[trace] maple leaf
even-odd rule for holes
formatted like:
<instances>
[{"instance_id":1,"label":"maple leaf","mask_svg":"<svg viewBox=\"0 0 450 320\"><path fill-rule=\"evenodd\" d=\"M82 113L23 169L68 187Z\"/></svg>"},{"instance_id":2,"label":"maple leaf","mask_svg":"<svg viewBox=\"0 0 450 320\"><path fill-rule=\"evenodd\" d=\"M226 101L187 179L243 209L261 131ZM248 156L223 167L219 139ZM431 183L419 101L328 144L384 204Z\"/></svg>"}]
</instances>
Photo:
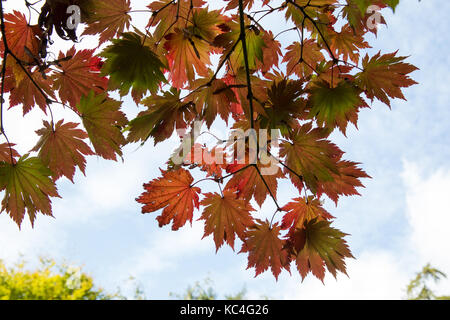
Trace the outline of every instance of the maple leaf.
<instances>
[{"instance_id":1,"label":"maple leaf","mask_svg":"<svg viewBox=\"0 0 450 320\"><path fill-rule=\"evenodd\" d=\"M157 91L161 82L166 82L165 78L161 70L164 66L155 53L146 45L142 43L143 39L136 33L124 33L120 39L113 39L112 44L104 49L100 56L106 57L102 70L102 75L110 75L110 85L115 88L119 88L120 95L124 96L128 94L131 88L133 89L133 97L141 96L148 91L153 92Z\"/></svg>"},{"instance_id":2,"label":"maple leaf","mask_svg":"<svg viewBox=\"0 0 450 320\"><path fill-rule=\"evenodd\" d=\"M204 86L204 88L198 91L193 94L193 103L195 103L197 113L200 114L205 121L208 128L210 128L218 114L227 124L229 116L232 111L232 104L237 102L236 94L234 92L222 79L214 79L211 83L209 78L199 78L192 83L192 87L198 88Z\"/></svg>"},{"instance_id":3,"label":"maple leaf","mask_svg":"<svg viewBox=\"0 0 450 320\"><path fill-rule=\"evenodd\" d=\"M287 47L287 51L283 58L283 62L287 62L286 69L289 75L293 73L300 77L300 78L309 76L313 73L318 62L322 61L325 59L317 43L314 39L307 39L303 41L303 45L299 42L295 42Z\"/></svg>"},{"instance_id":4,"label":"maple leaf","mask_svg":"<svg viewBox=\"0 0 450 320\"><path fill-rule=\"evenodd\" d=\"M359 107L364 105L359 96L357 91L351 84L346 81L342 81L334 88L330 87L328 83L323 81L314 83L314 87L311 90L311 95L312 107L309 114L309 118L314 118L319 126L333 129L338 127L345 136L348 122L352 122L357 128L358 113Z\"/></svg>"},{"instance_id":5,"label":"maple leaf","mask_svg":"<svg viewBox=\"0 0 450 320\"><path fill-rule=\"evenodd\" d=\"M243 52L242 41L240 41L240 27L239 23L233 20L223 24L221 26L224 32L216 37L214 41L214 46L221 47L224 49L220 63L222 63L224 59L228 58L227 63L231 69L237 71L245 66L244 56ZM260 30L254 27L245 29L246 44L249 68L253 70L261 63L265 63L263 50L267 46L264 41L264 33ZM250 24L247 17L246 19L248 24ZM272 48L268 50L273 50L273 43Z\"/></svg>"},{"instance_id":6,"label":"maple leaf","mask_svg":"<svg viewBox=\"0 0 450 320\"><path fill-rule=\"evenodd\" d=\"M368 98L372 100L376 98L390 107L390 102L389 98L398 98L406 100L401 90L401 88L412 86L417 83L408 76L408 74L419 69L411 64L401 62L408 57L396 57L397 52L383 55L380 52L371 58L367 54L362 61L362 65L364 70L355 76L357 85L364 90Z\"/></svg>"},{"instance_id":7,"label":"maple leaf","mask_svg":"<svg viewBox=\"0 0 450 320\"><path fill-rule=\"evenodd\" d=\"M8 48L16 57L22 61L32 63L35 58L39 56L39 51L40 37L42 37L42 33L38 25L29 25L26 16L21 12L14 10L12 14L10 13L4 15L6 40L8 44ZM3 40L0 44L0 50L3 52L5 50Z\"/></svg>"},{"instance_id":8,"label":"maple leaf","mask_svg":"<svg viewBox=\"0 0 450 320\"><path fill-rule=\"evenodd\" d=\"M83 96L76 108L82 118L83 124L88 134L89 138L92 143L96 153L106 159L116 160L116 154L122 155L121 147L127 142L121 132L120 128L124 126L128 122L125 116L120 110L122 102L117 101L110 98L105 94L96 94L92 90L87 96Z\"/></svg>"},{"instance_id":9,"label":"maple leaf","mask_svg":"<svg viewBox=\"0 0 450 320\"><path fill-rule=\"evenodd\" d=\"M193 120L194 116L192 110L194 109L192 102L182 102L179 96L181 91L171 87L171 91L165 91L163 96L153 95L146 98L141 102L149 109L139 113L137 117L129 122L129 133L127 139L130 142L136 142L140 141L145 142L149 137L153 137L156 144L169 138L173 133L175 128L180 129L186 128L187 123Z\"/></svg>"},{"instance_id":10,"label":"maple leaf","mask_svg":"<svg viewBox=\"0 0 450 320\"><path fill-rule=\"evenodd\" d=\"M283 229L289 229L289 234L292 235L297 228L303 228L304 224L309 221L316 219L319 221L324 220L329 220L335 218L323 208L321 202L313 196L309 196L306 201L303 197L296 198L291 202L290 202L281 209L287 213L283 217L281 227Z\"/></svg>"},{"instance_id":11,"label":"maple leaf","mask_svg":"<svg viewBox=\"0 0 450 320\"><path fill-rule=\"evenodd\" d=\"M229 10L236 9L239 5L239 0L226 0L228 3L226 7L225 6L225 10ZM243 8L251 9L254 3L254 0L243 0ZM264 0L266 1L263 1L263 4L268 2L268 0Z\"/></svg>"},{"instance_id":12,"label":"maple leaf","mask_svg":"<svg viewBox=\"0 0 450 320\"><path fill-rule=\"evenodd\" d=\"M124 30L129 28L131 18L128 13L131 11L130 0L97 0L93 3L93 7L89 19L87 28L84 30L83 35L91 35L100 34L99 45L111 39L115 36L124 32Z\"/></svg>"},{"instance_id":13,"label":"maple leaf","mask_svg":"<svg viewBox=\"0 0 450 320\"><path fill-rule=\"evenodd\" d=\"M216 247L216 252L225 241L234 251L234 243L236 235L243 241L247 228L254 225L254 223L250 212L254 210L249 203L241 199L237 198L234 190L224 190L223 196L216 193L207 193L201 203L202 206L205 206L202 215L198 220L205 220L204 238L213 233L214 240Z\"/></svg>"},{"instance_id":14,"label":"maple leaf","mask_svg":"<svg viewBox=\"0 0 450 320\"><path fill-rule=\"evenodd\" d=\"M207 177L222 178L222 172L226 167L226 154L223 148L217 146L209 150L205 147L197 142L192 145L191 151L186 155L184 159L183 164L194 166L198 166L202 171L207 172ZM178 155L182 148L176 150L175 154Z\"/></svg>"},{"instance_id":15,"label":"maple leaf","mask_svg":"<svg viewBox=\"0 0 450 320\"><path fill-rule=\"evenodd\" d=\"M278 67L279 59L282 55L280 42L275 39L272 32L268 31L269 32L264 32L262 37L265 45L263 46L262 53L263 58L262 61L257 61L257 68L264 74L268 72L273 67Z\"/></svg>"},{"instance_id":16,"label":"maple leaf","mask_svg":"<svg viewBox=\"0 0 450 320\"><path fill-rule=\"evenodd\" d=\"M58 65L59 69L51 78L54 82L54 89L58 90L60 99L64 103L69 103L71 107L75 107L79 102L82 96L87 96L92 89L97 93L104 92L107 88L108 80L105 78L100 76L99 72L92 71L92 55L95 50L86 50L76 51L74 45L66 54L60 53L58 59L63 59ZM64 59L66 57L72 57L69 59Z\"/></svg>"},{"instance_id":17,"label":"maple leaf","mask_svg":"<svg viewBox=\"0 0 450 320\"><path fill-rule=\"evenodd\" d=\"M362 35L355 34L354 30L349 26L351 25L347 24L343 26L340 32L334 32L330 33L329 38L331 41L330 46L332 51L336 52L336 56L338 57L342 55L345 62L349 59L355 63L359 62L359 49L371 48L369 44L365 41Z\"/></svg>"},{"instance_id":18,"label":"maple leaf","mask_svg":"<svg viewBox=\"0 0 450 320\"><path fill-rule=\"evenodd\" d=\"M333 61L322 61L318 64L317 64L315 69L316 75L313 76L311 81L308 82L305 89L310 89L315 87L317 83L323 82L328 84L329 88L334 88L338 86L342 81L346 81L350 84L354 85L354 75L349 74L354 68L349 65L340 65L338 66L333 63Z\"/></svg>"},{"instance_id":19,"label":"maple leaf","mask_svg":"<svg viewBox=\"0 0 450 320\"><path fill-rule=\"evenodd\" d=\"M306 103L305 99L301 97L304 93L303 82L299 80L289 80L284 79L280 81L273 81L272 85L267 91L268 99L265 106L265 114L260 116L260 124L261 128L279 129L284 136L293 128L297 126L297 121L294 119L303 118L306 116L305 111Z\"/></svg>"},{"instance_id":20,"label":"maple leaf","mask_svg":"<svg viewBox=\"0 0 450 320\"><path fill-rule=\"evenodd\" d=\"M11 160L15 161L15 158L20 156L16 150L12 147L16 144L1 143L3 144L0 144L0 162L5 162L10 163L13 161Z\"/></svg>"},{"instance_id":21,"label":"maple leaf","mask_svg":"<svg viewBox=\"0 0 450 320\"><path fill-rule=\"evenodd\" d=\"M19 159L16 163L0 162L0 191L6 190L2 203L2 211L6 211L17 224L20 227L26 211L33 226L38 211L45 215L52 216L51 202L50 197L59 197L56 187L50 177L52 173L48 168L44 166L39 158L33 157L26 155Z\"/></svg>"},{"instance_id":22,"label":"maple leaf","mask_svg":"<svg viewBox=\"0 0 450 320\"><path fill-rule=\"evenodd\" d=\"M168 59L170 72L169 77L173 87L182 88L187 81L193 81L195 78L195 72L201 76L208 76L208 70L207 65L210 65L209 50L209 45L208 43L189 34L183 30L176 28L173 33L168 34L166 37L165 48L168 52L167 59Z\"/></svg>"},{"instance_id":23,"label":"maple leaf","mask_svg":"<svg viewBox=\"0 0 450 320\"><path fill-rule=\"evenodd\" d=\"M292 134L292 142L283 142L280 146L280 157L286 157L285 163L291 170L287 171L289 174L294 185L301 190L304 182L309 189L314 193L317 191L318 183L326 181L333 181L333 173L338 174L338 169L334 159L341 156L343 153L337 146L326 139L330 133L326 129L320 128L312 128L312 123L308 122L295 130Z\"/></svg>"},{"instance_id":24,"label":"maple leaf","mask_svg":"<svg viewBox=\"0 0 450 320\"><path fill-rule=\"evenodd\" d=\"M224 23L225 19L221 14L221 10L214 10L210 11L206 8L199 9L195 9L192 14L192 26L187 27L187 31L196 37L205 41L212 44L214 40L217 36L223 32L219 26Z\"/></svg>"},{"instance_id":25,"label":"maple leaf","mask_svg":"<svg viewBox=\"0 0 450 320\"><path fill-rule=\"evenodd\" d=\"M243 169L249 164L241 164L237 161L234 163L228 165L226 169L228 173L236 172L228 182L226 185L226 189L237 189L238 191L237 196L249 202L254 195L255 200L259 206L262 206L267 196L271 193L276 198L278 184L277 179L284 177L281 170L278 166L274 171L274 174L264 175L263 177L259 174L262 170L270 168L272 164L268 162L264 164L259 161L253 166ZM245 163L249 163L247 160Z\"/></svg>"},{"instance_id":26,"label":"maple leaf","mask_svg":"<svg viewBox=\"0 0 450 320\"><path fill-rule=\"evenodd\" d=\"M332 173L333 181L327 181L319 184L317 194L318 198L324 193L332 200L337 204L338 200L341 195L349 196L354 195L360 195L356 188L357 187L364 187L360 180L362 178L371 178L370 176L358 167L359 163L351 162L352 161L339 160L337 163L339 174Z\"/></svg>"},{"instance_id":27,"label":"maple leaf","mask_svg":"<svg viewBox=\"0 0 450 320\"><path fill-rule=\"evenodd\" d=\"M164 36L172 32L176 28L183 29L186 25L186 19L189 20L188 15L198 8L204 5L206 1L200 0L181 0L177 1L169 0L164 0L160 1L153 1L147 6L153 13L147 26L148 27L156 27L153 34L160 42Z\"/></svg>"},{"instance_id":28,"label":"maple leaf","mask_svg":"<svg viewBox=\"0 0 450 320\"><path fill-rule=\"evenodd\" d=\"M267 219L264 223L260 220L256 220L256 225L248 230L240 253L248 252L248 264L247 269L254 267L255 269L255 277L269 269L270 266L272 272L276 279L277 279L283 268L289 271L289 263L290 263L287 251L283 249L284 245L284 241L280 237L281 228L277 223L271 226Z\"/></svg>"},{"instance_id":29,"label":"maple leaf","mask_svg":"<svg viewBox=\"0 0 450 320\"><path fill-rule=\"evenodd\" d=\"M42 91L42 93L27 75L24 76L22 80L18 83L17 79L18 78L9 73L6 74L5 83L5 91L10 91L9 103L10 101L10 108L22 104L23 110L23 115L27 114L34 106L38 105L45 114L46 112L48 103L47 98L55 98L54 92L51 87L52 83L51 78L44 79L41 73L37 70L33 72L28 68L28 73L32 78ZM47 97L42 94L45 93Z\"/></svg>"},{"instance_id":30,"label":"maple leaf","mask_svg":"<svg viewBox=\"0 0 450 320\"><path fill-rule=\"evenodd\" d=\"M144 205L142 208L142 213L148 213L163 209L162 214L156 218L160 227L168 224L173 220L172 230L176 230L185 225L187 221L192 222L194 207L199 209L199 198L198 194L201 192L200 188L192 186L193 179L191 175L187 170L181 168L174 171L165 171L161 170L163 176L144 185L145 191L136 201Z\"/></svg>"},{"instance_id":31,"label":"maple leaf","mask_svg":"<svg viewBox=\"0 0 450 320\"><path fill-rule=\"evenodd\" d=\"M343 238L348 235L334 228L330 227L331 222L315 219L306 222L302 229L297 228L292 236L288 240L288 247L295 258L298 270L303 280L310 271L311 273L323 282L325 274L325 266L335 278L338 270L346 275L345 257L354 258L350 251L346 242Z\"/></svg>"},{"instance_id":32,"label":"maple leaf","mask_svg":"<svg viewBox=\"0 0 450 320\"><path fill-rule=\"evenodd\" d=\"M222 172L226 167L226 161L225 157L226 155L224 151L221 147L216 146L211 150L203 150L203 160L201 164L201 170L207 172L207 177L222 178Z\"/></svg>"},{"instance_id":33,"label":"maple leaf","mask_svg":"<svg viewBox=\"0 0 450 320\"><path fill-rule=\"evenodd\" d=\"M346 18L349 24L353 31L357 34L362 34L368 31L374 33L376 36L378 28L370 28L368 23L371 16L367 14L367 7L362 13L359 7L355 2L355 0L347 0L347 5L343 9L342 13L344 18ZM382 24L386 24L384 17L378 12L379 21L376 21ZM379 0L376 4L380 9L386 6L382 3Z\"/></svg>"},{"instance_id":34,"label":"maple leaf","mask_svg":"<svg viewBox=\"0 0 450 320\"><path fill-rule=\"evenodd\" d=\"M85 174L86 161L84 156L94 154L88 145L82 140L89 137L83 130L77 128L78 124L73 122L63 123L63 120L59 120L54 127L46 121L44 121L44 128L37 130L36 133L41 137L39 141L32 151L39 151L39 157L42 161L44 165L48 166L53 173L52 177L55 182L58 179L63 175L73 182L73 178L76 166Z\"/></svg>"},{"instance_id":35,"label":"maple leaf","mask_svg":"<svg viewBox=\"0 0 450 320\"><path fill-rule=\"evenodd\" d=\"M290 19L301 29L305 28L312 33L312 38L317 38L319 29L323 35L326 34L327 28L336 22L336 17L332 15L330 10L337 2L337 0L298 0L288 3L285 15L287 20ZM304 9L300 11L299 6ZM314 24L311 20L315 21Z\"/></svg>"}]
</instances>

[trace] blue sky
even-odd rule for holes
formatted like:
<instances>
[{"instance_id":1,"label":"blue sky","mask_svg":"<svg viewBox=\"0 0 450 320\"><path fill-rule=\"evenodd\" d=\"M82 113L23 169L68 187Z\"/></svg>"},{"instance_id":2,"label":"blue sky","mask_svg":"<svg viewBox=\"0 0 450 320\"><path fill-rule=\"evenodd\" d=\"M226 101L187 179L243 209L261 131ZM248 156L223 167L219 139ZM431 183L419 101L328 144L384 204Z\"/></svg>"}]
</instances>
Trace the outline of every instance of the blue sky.
<instances>
[{"instance_id":1,"label":"blue sky","mask_svg":"<svg viewBox=\"0 0 450 320\"><path fill-rule=\"evenodd\" d=\"M404 288L409 280L427 261L450 274L450 242L447 235L450 224L450 158L449 135L450 113L448 94L449 82L450 2L442 0L402 0L395 13L383 10L389 27L381 27L377 38L368 39L374 48L368 51L371 56L380 50L384 53L399 50L399 55L409 55L408 61L421 69L412 75L419 84L404 91L408 101L394 100L391 110L380 103L373 103L372 108L361 111L358 130L352 127L346 137L337 132L332 139L346 152L346 158L358 162L373 179L364 181L367 188L361 190L362 197L342 198L337 208L330 202L326 202L327 209L336 217L335 226L352 235L348 239L356 260L347 260L349 278L340 274L336 280L328 273L324 284L310 276L303 282L296 273L282 275L277 283L269 272L255 279L253 270L246 270L247 258L242 254L238 255L229 248L223 248L216 254L211 237L202 240L203 226L201 222L194 222L192 228L188 226L177 232L157 227L156 214L141 215L140 207L134 200L142 191L142 184L156 177L176 144L175 139L154 147L150 142L143 147L127 146L124 151L125 161L116 163L93 157L89 158L86 177L78 173L73 184L63 179L57 184L62 198L53 200L55 219L39 216L33 230L27 221L20 230L4 213L0 215L0 259L13 264L21 255L33 262L40 255L82 266L104 287L111 290L123 285L129 276L136 277L149 298L169 299L169 292L181 292L190 284L210 277L219 293L234 293L246 286L249 297L256 298L265 295L275 298L309 299L314 298L344 299L349 298L399 299L405 296ZM20 107L6 111L6 129L11 140L18 144L21 153L31 149L37 140L34 130L40 127L43 114L37 109L22 119ZM286 203L295 194L288 183L282 183L279 192L280 203ZM265 217L273 213L273 204L266 202L257 216ZM139 109L127 98L124 103L128 115L133 116ZM449 294L450 283L447 279L436 289ZM279 20L267 20L266 24L282 30ZM76 121L69 113L62 111L56 117ZM84 38L80 47L92 47L92 38ZM7 11L18 6L17 1L7 1ZM203 191L215 190L215 185L201 185ZM282 41L292 41L292 34L285 33ZM142 1L134 1L136 9L142 7Z\"/></svg>"}]
</instances>

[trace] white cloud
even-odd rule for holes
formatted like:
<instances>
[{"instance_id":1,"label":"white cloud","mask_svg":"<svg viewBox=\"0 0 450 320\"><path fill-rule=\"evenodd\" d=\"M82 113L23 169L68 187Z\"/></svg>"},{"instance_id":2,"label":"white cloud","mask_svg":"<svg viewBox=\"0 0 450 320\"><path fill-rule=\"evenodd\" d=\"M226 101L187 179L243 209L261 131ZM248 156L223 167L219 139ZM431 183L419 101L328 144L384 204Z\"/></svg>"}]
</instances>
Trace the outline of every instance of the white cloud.
<instances>
[{"instance_id":1,"label":"white cloud","mask_svg":"<svg viewBox=\"0 0 450 320\"><path fill-rule=\"evenodd\" d=\"M406 200L407 202L407 216L410 227L410 231L409 238L404 240L410 244L412 250L417 253L418 259L417 263L422 265L428 262L450 275L450 240L449 236L450 222L450 199L449 195L450 187L450 168L440 168L427 177L416 163L405 162L403 176L407 192ZM449 294L450 292L450 284L448 280L442 284Z\"/></svg>"}]
</instances>

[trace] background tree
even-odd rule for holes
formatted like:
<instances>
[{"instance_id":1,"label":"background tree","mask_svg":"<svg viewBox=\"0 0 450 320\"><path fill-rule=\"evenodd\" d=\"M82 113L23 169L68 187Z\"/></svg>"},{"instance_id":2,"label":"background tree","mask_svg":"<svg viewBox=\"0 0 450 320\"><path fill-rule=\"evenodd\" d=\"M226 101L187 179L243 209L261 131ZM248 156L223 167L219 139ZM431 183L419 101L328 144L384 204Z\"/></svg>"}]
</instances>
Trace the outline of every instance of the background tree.
<instances>
[{"instance_id":1,"label":"background tree","mask_svg":"<svg viewBox=\"0 0 450 320\"><path fill-rule=\"evenodd\" d=\"M409 300L450 300L450 295L438 296L431 290L429 286L429 282L433 281L436 283L447 277L446 274L428 264L423 267L423 269L419 272L418 272L415 278L411 280L407 287L407 296Z\"/></svg>"},{"instance_id":2,"label":"background tree","mask_svg":"<svg viewBox=\"0 0 450 320\"><path fill-rule=\"evenodd\" d=\"M353 257L342 232L332 226L334 217L323 208L323 201L326 196L338 205L339 197L357 195L363 178L370 178L356 162L345 159L343 150L331 141L333 131L339 131L345 135L349 124L357 125L359 112L377 99L390 107L392 98L405 99L402 89L417 83L409 77L417 68L405 62L406 58L394 52L369 56L365 50L370 47L367 35L377 33L377 24L387 23L378 10L397 7L399 0L297 0L275 1L229 0L221 10L210 10L209 2L201 0L172 0L148 1L143 8L133 9L129 0L47 0L33 3L25 1L28 12L5 12L0 1L2 67L1 71L0 130L4 143L0 144L0 190L4 191L2 209L20 226L27 214L33 226L38 214L52 216L51 198L59 197L56 182L63 177L72 180L77 168L84 174L87 156L95 155L110 160L121 158L123 146L129 143L145 143L152 140L155 145L184 130L184 140L161 172L162 176L145 184L143 193L137 200L142 206L143 214L162 210L156 219L161 227L171 224L174 231L193 221L194 212L204 224L204 237L212 234L217 250L225 243L233 248L238 240L242 241L241 253L248 253L248 268L255 268L256 276L270 268L275 278L294 264L303 279L310 272L323 281L326 269L334 276L339 272L346 273L345 259ZM36 146L26 154L18 153L3 117L7 97L10 107L22 106L24 116L39 108L45 115ZM232 131L229 137L217 137L213 144L203 145L195 126L200 120L207 134L218 118L223 120ZM65 53L52 46L55 37L75 43L80 35L97 35L96 48L80 48L77 43ZM280 204L277 198L278 183L288 179L296 190L288 204ZM130 121L123 112L123 102L112 97L131 96L142 111ZM266 19L273 15L284 18L290 26L276 34ZM133 14L147 14L148 23L144 31L133 27ZM267 199L273 203L273 214L262 216L257 211ZM288 33L292 34L287 45L282 45L278 38ZM204 183L211 183L218 192L203 192ZM77 117L78 122L66 122L63 116L68 113ZM218 63L212 63L212 55L219 55ZM242 154L235 153L243 142Z\"/></svg>"},{"instance_id":3,"label":"background tree","mask_svg":"<svg viewBox=\"0 0 450 320\"><path fill-rule=\"evenodd\" d=\"M0 300L108 300L122 298L118 293L110 294L95 286L93 278L87 274L81 271L81 268L68 266L64 264L58 266L53 260L45 259L41 259L40 266L34 270L27 270L25 262L21 262L9 268L0 260Z\"/></svg>"},{"instance_id":4,"label":"background tree","mask_svg":"<svg viewBox=\"0 0 450 320\"><path fill-rule=\"evenodd\" d=\"M243 300L247 299L246 296L246 292L245 288L235 294L231 295L224 295L223 297L217 293L213 286L215 286L211 279L207 278L201 282L197 281L194 285L190 285L182 294L178 294L170 293L170 296L176 297L177 299L186 300L214 300L223 298L227 300Z\"/></svg>"}]
</instances>

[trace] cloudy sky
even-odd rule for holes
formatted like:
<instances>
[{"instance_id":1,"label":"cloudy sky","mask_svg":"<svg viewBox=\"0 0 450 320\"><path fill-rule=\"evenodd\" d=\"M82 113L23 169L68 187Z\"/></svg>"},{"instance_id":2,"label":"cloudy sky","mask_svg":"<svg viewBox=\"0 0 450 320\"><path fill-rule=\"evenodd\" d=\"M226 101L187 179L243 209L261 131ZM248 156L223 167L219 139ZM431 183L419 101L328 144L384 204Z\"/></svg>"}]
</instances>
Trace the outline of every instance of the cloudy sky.
<instances>
[{"instance_id":1,"label":"cloudy sky","mask_svg":"<svg viewBox=\"0 0 450 320\"><path fill-rule=\"evenodd\" d=\"M0 258L11 265L22 255L33 263L39 255L81 266L94 277L99 285L110 290L124 285L129 276L137 278L149 298L169 299L169 292L180 293L190 284L210 277L219 293L234 293L245 287L250 298L257 298L263 295L281 299L400 299L405 297L405 288L409 280L428 262L450 275L450 242L447 234L450 224L450 132L450 109L448 105L450 24L449 20L450 2L443 0L402 0L395 13L383 10L389 27L381 27L377 38L369 39L374 48L367 52L372 55L380 50L385 53L399 50L399 55L411 57L407 60L421 69L412 75L419 84L404 91L408 101L395 100L391 109L375 101L371 109L361 111L358 130L351 128L345 138L338 132L333 138L345 152L348 159L360 162L373 179L364 181L367 188L361 190L362 197L343 198L337 208L329 201L326 208L336 217L335 226L352 235L347 238L356 259L347 261L349 278L340 274L336 280L328 273L324 284L310 275L303 283L297 273L283 274L277 283L269 272L255 279L253 270L246 270L247 258L242 254L238 255L229 248L223 248L216 254L212 238L202 239L203 226L200 221L175 233L168 228L158 228L154 214L141 215L140 207L134 200L142 191L142 184L156 177L176 144L175 139L154 147L151 142L141 148L133 145L125 147L125 162L110 162L94 157L89 158L86 177L77 173L74 184L64 179L57 183L62 199L53 200L55 218L39 216L33 230L27 220L20 231L5 213L0 215ZM25 152L33 147L37 140L34 130L40 128L43 114L37 109L22 119L20 107L5 113L6 129L11 140L17 143L20 152ZM280 186L280 203L286 203L293 194L287 182ZM258 215L265 218L273 212L273 205L267 201ZM125 99L126 113L132 117L138 110L132 101ZM450 293L450 281L445 280L437 288L438 292ZM56 119L75 120L71 114L57 111ZM7 12L19 8L18 1L6 1ZM282 30L279 20L269 20L266 25ZM92 38L84 38L79 47L92 47ZM292 34L286 33L282 41L292 41ZM142 1L135 1L135 9L142 8ZM139 20L143 13L135 13L133 17ZM202 185L204 192L211 185Z\"/></svg>"}]
</instances>

